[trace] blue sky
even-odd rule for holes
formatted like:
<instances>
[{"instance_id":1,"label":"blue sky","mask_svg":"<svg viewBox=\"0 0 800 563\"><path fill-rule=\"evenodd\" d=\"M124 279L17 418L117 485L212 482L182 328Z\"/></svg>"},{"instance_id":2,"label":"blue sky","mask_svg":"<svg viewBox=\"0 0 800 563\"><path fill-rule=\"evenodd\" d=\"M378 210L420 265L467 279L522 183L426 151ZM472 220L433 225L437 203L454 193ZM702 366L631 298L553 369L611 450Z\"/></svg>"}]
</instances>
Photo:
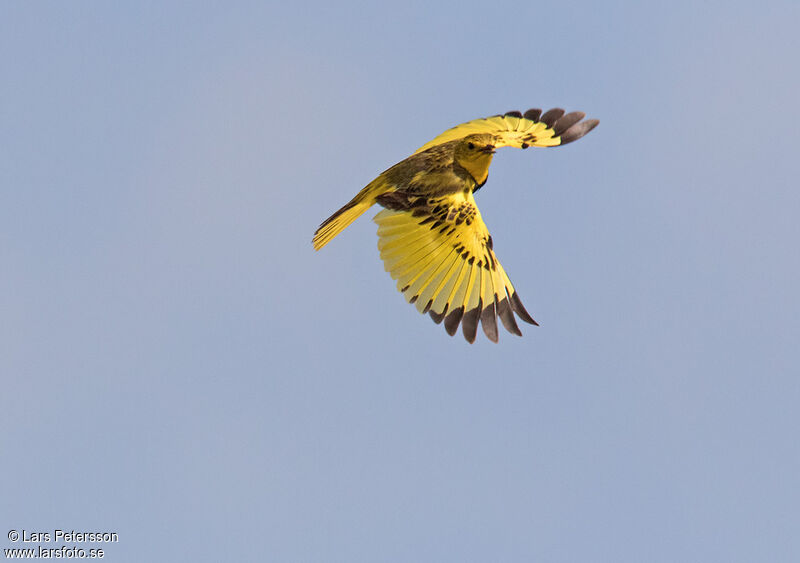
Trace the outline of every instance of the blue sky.
<instances>
[{"instance_id":1,"label":"blue sky","mask_svg":"<svg viewBox=\"0 0 800 563\"><path fill-rule=\"evenodd\" d=\"M0 234L0 328L2 495L0 521L6 529L116 531L121 542L104 546L111 561L440 561L787 562L800 560L800 413L800 296L797 93L798 9L796 2L608 3L348 3L144 3L18 4L0 8ZM404 302L379 260L370 212L317 254L310 243L315 227L374 177L449 126L509 110L556 106L601 119L601 126L573 145L551 150L499 151L478 201L501 261L540 327L524 326L522 339L503 333L498 344L452 338Z\"/></svg>"}]
</instances>

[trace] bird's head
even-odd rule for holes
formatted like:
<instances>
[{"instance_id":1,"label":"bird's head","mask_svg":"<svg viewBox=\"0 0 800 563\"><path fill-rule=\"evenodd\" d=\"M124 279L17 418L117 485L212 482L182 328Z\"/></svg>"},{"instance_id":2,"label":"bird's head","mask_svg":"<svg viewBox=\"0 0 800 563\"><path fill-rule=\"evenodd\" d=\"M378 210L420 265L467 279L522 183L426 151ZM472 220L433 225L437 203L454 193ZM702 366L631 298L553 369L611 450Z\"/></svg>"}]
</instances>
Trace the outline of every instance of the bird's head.
<instances>
[{"instance_id":1,"label":"bird's head","mask_svg":"<svg viewBox=\"0 0 800 563\"><path fill-rule=\"evenodd\" d=\"M456 162L469 172L471 176L475 179L479 186L485 182L488 176L488 171L495 149L495 140L493 134L483 133L469 135L460 140L455 146L454 153L454 158Z\"/></svg>"}]
</instances>

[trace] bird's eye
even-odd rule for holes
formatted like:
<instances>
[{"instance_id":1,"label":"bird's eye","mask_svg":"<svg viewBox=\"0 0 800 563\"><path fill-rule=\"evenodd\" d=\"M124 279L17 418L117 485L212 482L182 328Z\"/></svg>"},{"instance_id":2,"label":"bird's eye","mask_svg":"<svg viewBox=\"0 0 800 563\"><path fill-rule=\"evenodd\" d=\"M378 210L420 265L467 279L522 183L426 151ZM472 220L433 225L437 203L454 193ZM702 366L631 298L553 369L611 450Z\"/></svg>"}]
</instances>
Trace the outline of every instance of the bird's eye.
<instances>
[{"instance_id":1,"label":"bird's eye","mask_svg":"<svg viewBox=\"0 0 800 563\"><path fill-rule=\"evenodd\" d=\"M470 142L468 144L468 148L471 150L475 149L475 147L474 143Z\"/></svg>"}]
</instances>

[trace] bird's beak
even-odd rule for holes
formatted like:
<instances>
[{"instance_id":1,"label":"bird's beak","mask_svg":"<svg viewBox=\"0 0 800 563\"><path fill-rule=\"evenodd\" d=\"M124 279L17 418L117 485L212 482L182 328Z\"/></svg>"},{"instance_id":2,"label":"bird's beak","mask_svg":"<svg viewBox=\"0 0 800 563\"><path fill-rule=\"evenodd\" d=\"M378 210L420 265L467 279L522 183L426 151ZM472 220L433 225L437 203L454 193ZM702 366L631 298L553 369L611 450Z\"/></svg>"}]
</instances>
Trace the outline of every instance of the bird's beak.
<instances>
[{"instance_id":1,"label":"bird's beak","mask_svg":"<svg viewBox=\"0 0 800 563\"><path fill-rule=\"evenodd\" d=\"M481 150L486 153L489 154L494 154L496 151L494 146L492 145L488 145L482 149Z\"/></svg>"}]
</instances>

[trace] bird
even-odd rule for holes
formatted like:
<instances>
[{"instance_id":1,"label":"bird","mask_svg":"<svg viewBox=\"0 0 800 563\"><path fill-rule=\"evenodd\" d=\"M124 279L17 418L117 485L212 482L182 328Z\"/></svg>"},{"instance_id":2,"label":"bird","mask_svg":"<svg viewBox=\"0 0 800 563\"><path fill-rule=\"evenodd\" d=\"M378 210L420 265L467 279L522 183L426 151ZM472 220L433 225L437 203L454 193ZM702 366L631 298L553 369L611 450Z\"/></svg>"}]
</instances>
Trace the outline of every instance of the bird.
<instances>
[{"instance_id":1,"label":"bird","mask_svg":"<svg viewBox=\"0 0 800 563\"><path fill-rule=\"evenodd\" d=\"M487 182L489 166L497 148L553 147L568 144L584 136L598 125L598 119L584 120L586 114L578 111L567 113L560 107L543 112L538 108L524 112L514 111L469 121L448 129L416 150L412 155L389 168L368 184L350 201L320 224L312 239L314 249L319 250L376 203L383 208L373 219L378 226L378 248L386 270L397 283L398 290L423 314L427 313L437 325L443 322L447 333L453 337L461 324L464 337L470 344L475 341L479 322L489 341L498 342L498 318L509 333L522 336L514 314L524 322L539 326L526 309L494 252L493 241L475 202L474 195Z\"/></svg>"}]
</instances>

